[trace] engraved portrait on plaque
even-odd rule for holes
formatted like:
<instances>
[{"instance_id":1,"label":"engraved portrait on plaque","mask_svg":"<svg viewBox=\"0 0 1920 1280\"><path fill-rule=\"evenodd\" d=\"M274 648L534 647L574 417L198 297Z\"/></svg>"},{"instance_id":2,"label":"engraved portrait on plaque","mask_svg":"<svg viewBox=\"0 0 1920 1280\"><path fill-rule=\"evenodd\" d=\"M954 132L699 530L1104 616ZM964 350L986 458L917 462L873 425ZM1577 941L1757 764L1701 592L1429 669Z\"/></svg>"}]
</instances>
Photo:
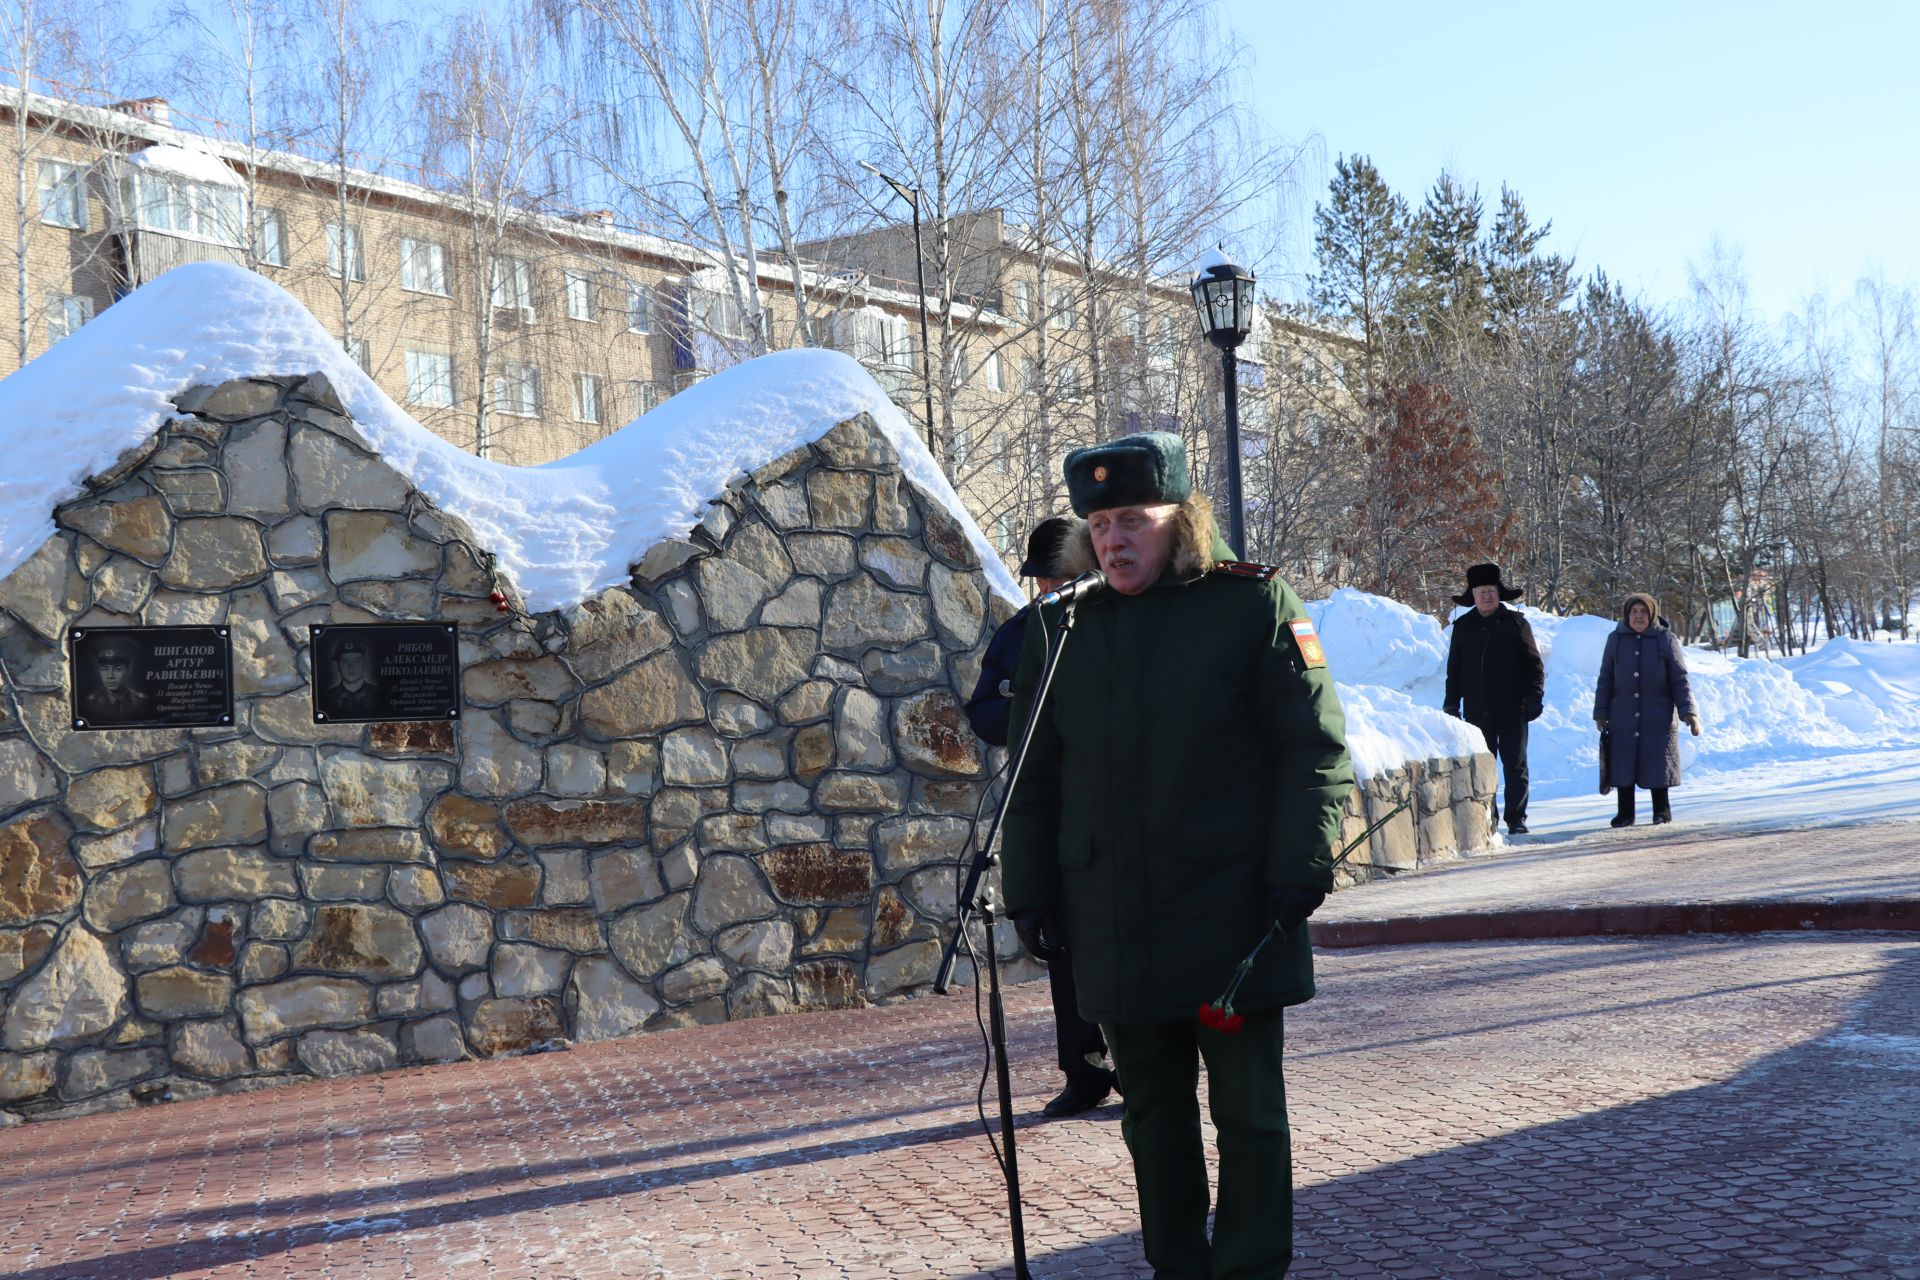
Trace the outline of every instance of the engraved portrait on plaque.
<instances>
[{"instance_id":1,"label":"engraved portrait on plaque","mask_svg":"<svg viewBox=\"0 0 1920 1280\"><path fill-rule=\"evenodd\" d=\"M195 727L233 724L230 634L226 626L183 627L114 627L74 628L68 632L71 725L76 730Z\"/></svg>"},{"instance_id":2,"label":"engraved portrait on plaque","mask_svg":"<svg viewBox=\"0 0 1920 1280\"><path fill-rule=\"evenodd\" d=\"M449 623L402 623L394 624L332 624L311 626L313 719L317 724L380 721L446 720L459 718L460 696L457 626Z\"/></svg>"}]
</instances>

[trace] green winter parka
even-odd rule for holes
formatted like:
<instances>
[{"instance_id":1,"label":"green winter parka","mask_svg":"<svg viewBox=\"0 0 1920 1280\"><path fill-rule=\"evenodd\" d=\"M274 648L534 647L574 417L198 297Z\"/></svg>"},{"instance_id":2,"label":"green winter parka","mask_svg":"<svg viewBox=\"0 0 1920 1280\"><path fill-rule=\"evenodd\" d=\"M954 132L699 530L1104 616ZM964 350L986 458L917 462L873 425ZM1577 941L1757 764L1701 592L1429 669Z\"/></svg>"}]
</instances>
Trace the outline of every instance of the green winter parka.
<instances>
[{"instance_id":1,"label":"green winter parka","mask_svg":"<svg viewBox=\"0 0 1920 1280\"><path fill-rule=\"evenodd\" d=\"M1080 604L1005 822L1002 878L1009 913L1051 909L1064 924L1082 1016L1101 1022L1151 1022L1189 1017L1219 993L1269 924L1269 888L1282 885L1329 891L1343 807L1354 781L1342 710L1309 623L1305 651L1293 624L1308 619L1297 594L1282 580L1215 571L1178 575L1171 570L1137 597L1104 592ZM1310 943L1305 929L1268 943L1234 1003L1249 1013L1302 1002L1314 995ZM1013 742L1030 716L1049 637L1058 635L1059 610L1049 609L1030 631L1014 683ZM1226 561L1232 553L1216 535L1211 560Z\"/></svg>"}]
</instances>

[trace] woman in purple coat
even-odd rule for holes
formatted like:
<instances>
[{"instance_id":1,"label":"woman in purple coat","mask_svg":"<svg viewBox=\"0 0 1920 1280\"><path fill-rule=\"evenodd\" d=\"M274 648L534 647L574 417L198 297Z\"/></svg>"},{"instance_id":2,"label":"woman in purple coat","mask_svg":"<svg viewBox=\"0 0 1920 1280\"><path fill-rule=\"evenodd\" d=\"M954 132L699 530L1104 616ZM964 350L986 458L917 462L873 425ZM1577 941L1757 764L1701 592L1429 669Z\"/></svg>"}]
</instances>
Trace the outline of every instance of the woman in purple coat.
<instances>
[{"instance_id":1,"label":"woman in purple coat","mask_svg":"<svg viewBox=\"0 0 1920 1280\"><path fill-rule=\"evenodd\" d=\"M1594 715L1597 726L1610 737L1609 775L1618 792L1618 813L1610 824L1618 829L1635 822L1634 787L1646 787L1652 795L1652 821L1656 824L1672 822L1669 791L1682 780L1675 719L1684 720L1694 735L1700 735L1702 725L1693 700L1680 642L1659 615L1657 602L1647 593L1633 593L1624 600L1621 622L1607 639L1597 682Z\"/></svg>"}]
</instances>

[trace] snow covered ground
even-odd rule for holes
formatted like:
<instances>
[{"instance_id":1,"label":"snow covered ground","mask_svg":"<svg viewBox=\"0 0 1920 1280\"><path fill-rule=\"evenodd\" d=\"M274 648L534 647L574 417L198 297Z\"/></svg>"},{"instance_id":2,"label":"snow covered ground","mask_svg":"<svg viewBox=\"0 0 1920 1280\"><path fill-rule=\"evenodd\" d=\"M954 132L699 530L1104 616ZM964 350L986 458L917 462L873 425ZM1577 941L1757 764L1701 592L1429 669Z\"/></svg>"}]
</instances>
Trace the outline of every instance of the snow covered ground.
<instances>
[{"instance_id":1,"label":"snow covered ground","mask_svg":"<svg viewBox=\"0 0 1920 1280\"><path fill-rule=\"evenodd\" d=\"M1686 649L1692 687L1706 728L1702 737L1680 736L1685 781L1673 799L1679 824L1801 826L1839 821L1920 819L1920 645L1871 643L1840 639L1789 659L1737 658L1705 649ZM1430 746L1461 741L1475 747L1478 732L1441 713L1447 636L1436 619L1379 597L1344 589L1309 605L1350 719L1356 761L1364 772L1436 753ZM1531 732L1529 757L1534 795L1528 824L1539 837L1606 829L1614 802L1597 791L1597 734L1592 721L1594 684L1603 646L1615 620L1586 616L1562 618L1528 610L1547 668L1546 709Z\"/></svg>"}]
</instances>

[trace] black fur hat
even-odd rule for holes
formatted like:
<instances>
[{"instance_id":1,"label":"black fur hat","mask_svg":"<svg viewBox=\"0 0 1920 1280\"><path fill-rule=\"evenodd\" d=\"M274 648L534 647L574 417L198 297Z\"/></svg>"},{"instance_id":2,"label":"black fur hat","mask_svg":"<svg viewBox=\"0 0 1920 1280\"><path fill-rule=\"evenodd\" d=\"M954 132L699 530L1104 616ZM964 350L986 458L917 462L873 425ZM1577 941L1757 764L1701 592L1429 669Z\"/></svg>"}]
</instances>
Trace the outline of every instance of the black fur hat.
<instances>
[{"instance_id":1,"label":"black fur hat","mask_svg":"<svg viewBox=\"0 0 1920 1280\"><path fill-rule=\"evenodd\" d=\"M1499 565L1491 563L1482 563L1469 567L1466 574L1467 590L1453 599L1456 604L1470 606L1474 604L1473 589L1480 586L1495 586L1499 588L1500 599L1504 602L1518 599L1524 594L1521 589L1508 586L1503 582Z\"/></svg>"},{"instance_id":2,"label":"black fur hat","mask_svg":"<svg viewBox=\"0 0 1920 1280\"><path fill-rule=\"evenodd\" d=\"M1065 477L1074 514L1084 518L1092 512L1116 507L1183 502L1193 493L1184 444L1179 436L1166 432L1144 432L1069 452L1065 462Z\"/></svg>"},{"instance_id":3,"label":"black fur hat","mask_svg":"<svg viewBox=\"0 0 1920 1280\"><path fill-rule=\"evenodd\" d=\"M1030 533L1026 548L1026 556L1018 571L1020 577L1062 578L1075 576L1067 566L1069 544L1082 522L1071 516L1055 516L1042 521Z\"/></svg>"}]
</instances>

